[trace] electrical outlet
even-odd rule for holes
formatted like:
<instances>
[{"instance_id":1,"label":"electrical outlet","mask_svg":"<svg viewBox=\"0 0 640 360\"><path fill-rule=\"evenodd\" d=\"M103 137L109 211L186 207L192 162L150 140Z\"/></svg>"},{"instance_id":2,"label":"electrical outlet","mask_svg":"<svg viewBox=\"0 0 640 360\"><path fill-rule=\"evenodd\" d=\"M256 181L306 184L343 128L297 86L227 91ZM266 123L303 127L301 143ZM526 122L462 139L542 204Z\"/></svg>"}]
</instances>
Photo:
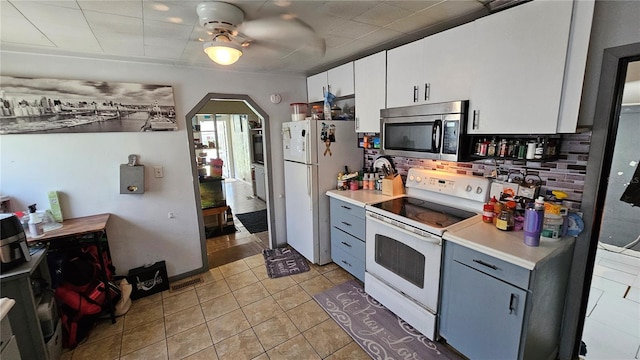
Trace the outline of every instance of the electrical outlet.
<instances>
[{"instance_id":1,"label":"electrical outlet","mask_svg":"<svg viewBox=\"0 0 640 360\"><path fill-rule=\"evenodd\" d=\"M162 178L163 176L163 167L161 166L154 166L154 173L156 178Z\"/></svg>"},{"instance_id":2,"label":"electrical outlet","mask_svg":"<svg viewBox=\"0 0 640 360\"><path fill-rule=\"evenodd\" d=\"M168 212L168 218L171 219L175 218L175 216L173 212Z\"/></svg>"}]
</instances>

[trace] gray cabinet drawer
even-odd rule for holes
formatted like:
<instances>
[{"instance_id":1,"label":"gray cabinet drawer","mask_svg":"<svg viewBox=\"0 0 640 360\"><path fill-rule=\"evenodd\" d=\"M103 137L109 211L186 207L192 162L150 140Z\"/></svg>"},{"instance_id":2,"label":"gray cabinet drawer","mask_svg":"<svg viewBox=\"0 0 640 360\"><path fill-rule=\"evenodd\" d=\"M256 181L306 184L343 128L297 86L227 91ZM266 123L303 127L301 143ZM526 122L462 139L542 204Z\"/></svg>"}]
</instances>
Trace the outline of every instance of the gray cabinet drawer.
<instances>
[{"instance_id":1,"label":"gray cabinet drawer","mask_svg":"<svg viewBox=\"0 0 640 360\"><path fill-rule=\"evenodd\" d=\"M363 208L359 208L350 204L337 200L332 199L330 213L331 223L332 227L336 227L358 238L363 239L365 238L365 221L364 216L365 212Z\"/></svg>"},{"instance_id":2,"label":"gray cabinet drawer","mask_svg":"<svg viewBox=\"0 0 640 360\"><path fill-rule=\"evenodd\" d=\"M357 238L334 227L331 227L331 249L333 254L334 249L337 249L363 262L365 258L365 242Z\"/></svg>"},{"instance_id":3,"label":"gray cabinet drawer","mask_svg":"<svg viewBox=\"0 0 640 360\"><path fill-rule=\"evenodd\" d=\"M530 271L526 269L491 256L453 243L447 242L453 249L453 260L501 280L509 283L526 290L529 286Z\"/></svg>"},{"instance_id":4,"label":"gray cabinet drawer","mask_svg":"<svg viewBox=\"0 0 640 360\"><path fill-rule=\"evenodd\" d=\"M365 262L358 259L349 255L341 250L332 248L332 257L334 262L357 278L364 283L365 268Z\"/></svg>"},{"instance_id":5,"label":"gray cabinet drawer","mask_svg":"<svg viewBox=\"0 0 640 360\"><path fill-rule=\"evenodd\" d=\"M345 215L349 215L365 219L365 211L364 207L357 206L347 202L335 199L336 198L331 198L331 213L340 216Z\"/></svg>"}]
</instances>

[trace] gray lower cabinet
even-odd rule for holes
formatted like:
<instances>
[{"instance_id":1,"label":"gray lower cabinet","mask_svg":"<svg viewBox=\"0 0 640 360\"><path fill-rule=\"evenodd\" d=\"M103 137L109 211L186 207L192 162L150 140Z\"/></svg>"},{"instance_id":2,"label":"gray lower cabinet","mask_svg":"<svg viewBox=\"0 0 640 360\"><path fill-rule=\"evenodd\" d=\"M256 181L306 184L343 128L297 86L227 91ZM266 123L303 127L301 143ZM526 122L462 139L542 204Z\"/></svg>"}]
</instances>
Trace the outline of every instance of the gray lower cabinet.
<instances>
[{"instance_id":1,"label":"gray lower cabinet","mask_svg":"<svg viewBox=\"0 0 640 360\"><path fill-rule=\"evenodd\" d=\"M334 198L330 198L331 240L331 255L334 262L360 280L364 282L365 264L365 208L340 200Z\"/></svg>"},{"instance_id":2,"label":"gray lower cabinet","mask_svg":"<svg viewBox=\"0 0 640 360\"><path fill-rule=\"evenodd\" d=\"M560 329L565 297L568 270L570 263L570 246L539 262L532 271L445 240L440 322L439 334L453 347L467 357L473 359L542 359L555 358L560 338Z\"/></svg>"}]
</instances>

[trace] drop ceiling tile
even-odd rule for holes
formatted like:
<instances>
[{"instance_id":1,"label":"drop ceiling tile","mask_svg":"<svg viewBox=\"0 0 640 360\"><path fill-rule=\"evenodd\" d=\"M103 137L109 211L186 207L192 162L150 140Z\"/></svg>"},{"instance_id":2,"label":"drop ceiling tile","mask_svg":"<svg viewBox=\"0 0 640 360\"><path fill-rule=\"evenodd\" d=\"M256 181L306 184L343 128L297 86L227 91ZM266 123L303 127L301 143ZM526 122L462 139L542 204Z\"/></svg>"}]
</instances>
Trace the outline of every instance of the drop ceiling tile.
<instances>
[{"instance_id":1,"label":"drop ceiling tile","mask_svg":"<svg viewBox=\"0 0 640 360\"><path fill-rule=\"evenodd\" d=\"M110 14L142 18L142 2L138 0L136 1L123 1L119 0L113 1L114 0L108 1L82 0L78 0L78 4L82 10Z\"/></svg>"},{"instance_id":2,"label":"drop ceiling tile","mask_svg":"<svg viewBox=\"0 0 640 360\"><path fill-rule=\"evenodd\" d=\"M38 4L45 5L64 7L75 9L80 9L80 8L75 0L54 0L50 1L44 0L37 0ZM34 2L34 0L9 0L9 2L14 3L30 2Z\"/></svg>"},{"instance_id":3,"label":"drop ceiling tile","mask_svg":"<svg viewBox=\"0 0 640 360\"><path fill-rule=\"evenodd\" d=\"M352 19L363 14L377 5L378 1L328 1L320 8L321 16L333 16L345 19Z\"/></svg>"},{"instance_id":4,"label":"drop ceiling tile","mask_svg":"<svg viewBox=\"0 0 640 360\"><path fill-rule=\"evenodd\" d=\"M338 35L331 35L325 39L327 49L332 48L336 48L341 46L347 43L349 43L354 40L350 37L346 37Z\"/></svg>"},{"instance_id":5,"label":"drop ceiling tile","mask_svg":"<svg viewBox=\"0 0 640 360\"><path fill-rule=\"evenodd\" d=\"M383 3L381 3L362 14L353 18L353 20L368 24L382 27L412 14L412 12L398 7Z\"/></svg>"},{"instance_id":6,"label":"drop ceiling tile","mask_svg":"<svg viewBox=\"0 0 640 360\"><path fill-rule=\"evenodd\" d=\"M41 4L36 2L18 2L14 4L19 11L25 16L50 40L59 48L69 50L73 50L100 51L100 47L85 19L82 11L75 9Z\"/></svg>"},{"instance_id":7,"label":"drop ceiling tile","mask_svg":"<svg viewBox=\"0 0 640 360\"><path fill-rule=\"evenodd\" d=\"M348 38L352 39L356 39L367 34L372 32L380 28L380 27L349 20L344 22L340 25L332 30L329 36L333 36L337 35Z\"/></svg>"},{"instance_id":8,"label":"drop ceiling tile","mask_svg":"<svg viewBox=\"0 0 640 360\"><path fill-rule=\"evenodd\" d=\"M395 22L386 26L386 28L405 34L408 34L427 27L434 25L434 20L429 16L428 12L419 12L411 15L401 20Z\"/></svg>"},{"instance_id":9,"label":"drop ceiling tile","mask_svg":"<svg viewBox=\"0 0 640 360\"><path fill-rule=\"evenodd\" d=\"M187 40L188 42L194 26L188 25L167 23L158 21L148 20L144 22L143 30L144 28L144 44L154 46L162 46L165 41L172 40L181 40L183 48Z\"/></svg>"},{"instance_id":10,"label":"drop ceiling tile","mask_svg":"<svg viewBox=\"0 0 640 360\"><path fill-rule=\"evenodd\" d=\"M129 17L119 15L107 14L90 11L85 11L86 18L90 25L92 30L102 47L104 51L108 52L114 49L114 45L121 41L128 50L117 51L117 54L128 53L143 54L143 26L141 18ZM131 48L138 45L138 49L133 49Z\"/></svg>"},{"instance_id":11,"label":"drop ceiling tile","mask_svg":"<svg viewBox=\"0 0 640 360\"><path fill-rule=\"evenodd\" d=\"M371 46L377 46L396 39L404 35L394 30L382 28L363 36L355 40L355 42L362 42L370 45Z\"/></svg>"},{"instance_id":12,"label":"drop ceiling tile","mask_svg":"<svg viewBox=\"0 0 640 360\"><path fill-rule=\"evenodd\" d=\"M477 11L486 10L484 6L479 1L444 1L430 8L427 13L432 22L439 23L451 20Z\"/></svg>"},{"instance_id":13,"label":"drop ceiling tile","mask_svg":"<svg viewBox=\"0 0 640 360\"><path fill-rule=\"evenodd\" d=\"M180 24L193 25L198 24L198 17L196 11L196 7L201 1L143 1L143 12L145 20L153 20Z\"/></svg>"},{"instance_id":14,"label":"drop ceiling tile","mask_svg":"<svg viewBox=\"0 0 640 360\"><path fill-rule=\"evenodd\" d=\"M412 12L416 12L421 11L439 3L443 2L445 0L422 0L418 1L412 0L406 1L408 0L386 0L385 3L408 10ZM477 0L454 0L457 1L471 1L475 2Z\"/></svg>"},{"instance_id":15,"label":"drop ceiling tile","mask_svg":"<svg viewBox=\"0 0 640 360\"><path fill-rule=\"evenodd\" d=\"M4 43L10 43L51 47L56 46L23 16L18 11L11 3L4 1L0 2L0 40Z\"/></svg>"}]
</instances>

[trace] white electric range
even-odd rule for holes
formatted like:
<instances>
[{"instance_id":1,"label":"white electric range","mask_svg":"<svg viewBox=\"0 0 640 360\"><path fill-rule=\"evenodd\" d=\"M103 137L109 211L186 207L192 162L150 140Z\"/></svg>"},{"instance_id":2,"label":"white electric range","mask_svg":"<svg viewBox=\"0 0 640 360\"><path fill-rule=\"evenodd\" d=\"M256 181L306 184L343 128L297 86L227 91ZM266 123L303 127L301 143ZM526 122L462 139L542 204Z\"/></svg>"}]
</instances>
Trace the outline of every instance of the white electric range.
<instances>
[{"instance_id":1,"label":"white electric range","mask_svg":"<svg viewBox=\"0 0 640 360\"><path fill-rule=\"evenodd\" d=\"M490 181L486 178L439 171L411 168L406 176L406 196L366 206L366 254L365 291L431 340L435 339L440 281L440 271L442 247L442 236L447 230L459 229L481 222L481 211L489 193Z\"/></svg>"}]
</instances>

